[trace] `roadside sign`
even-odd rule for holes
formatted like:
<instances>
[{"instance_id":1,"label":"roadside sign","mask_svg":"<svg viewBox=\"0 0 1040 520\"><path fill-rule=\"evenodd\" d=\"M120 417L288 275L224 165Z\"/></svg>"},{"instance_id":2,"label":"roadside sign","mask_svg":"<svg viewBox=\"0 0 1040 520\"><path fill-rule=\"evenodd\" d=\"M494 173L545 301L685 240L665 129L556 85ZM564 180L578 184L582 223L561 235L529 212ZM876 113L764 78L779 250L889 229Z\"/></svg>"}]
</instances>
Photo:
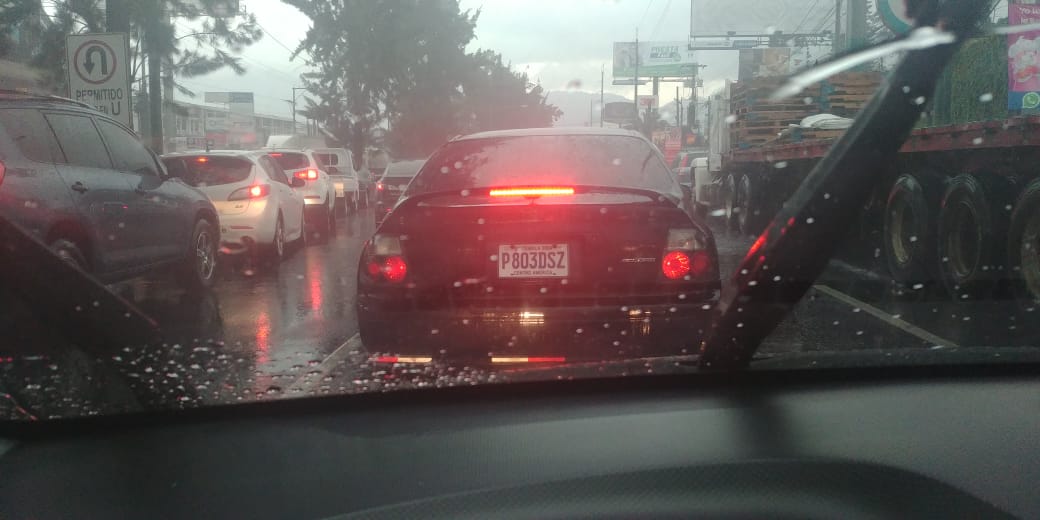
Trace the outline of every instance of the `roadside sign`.
<instances>
[{"instance_id":1,"label":"roadside sign","mask_svg":"<svg viewBox=\"0 0 1040 520\"><path fill-rule=\"evenodd\" d=\"M907 32L913 28L914 21L906 15L906 0L876 0L876 10L884 25L895 34L902 34Z\"/></svg>"},{"instance_id":2,"label":"roadside sign","mask_svg":"<svg viewBox=\"0 0 1040 520\"><path fill-rule=\"evenodd\" d=\"M125 33L95 33L89 34L68 35L66 39L67 47L67 63L69 90L69 97L88 104L122 122L130 128L132 124L130 80L127 37Z\"/></svg>"}]
</instances>

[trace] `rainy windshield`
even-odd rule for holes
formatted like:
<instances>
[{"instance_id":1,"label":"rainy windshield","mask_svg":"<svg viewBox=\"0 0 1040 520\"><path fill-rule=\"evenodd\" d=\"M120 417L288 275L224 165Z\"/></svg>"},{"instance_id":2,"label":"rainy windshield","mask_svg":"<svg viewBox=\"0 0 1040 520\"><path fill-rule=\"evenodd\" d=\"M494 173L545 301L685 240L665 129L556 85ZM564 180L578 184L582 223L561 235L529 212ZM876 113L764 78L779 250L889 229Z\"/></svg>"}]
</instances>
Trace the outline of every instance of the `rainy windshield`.
<instances>
[{"instance_id":1,"label":"rainy windshield","mask_svg":"<svg viewBox=\"0 0 1040 520\"><path fill-rule=\"evenodd\" d=\"M1034 165L1040 127L1040 6L1024 1L989 1L971 37L959 39L944 27L916 29L903 0L698 0L693 2L572 0L156 1L120 10L125 1L24 0L0 11L0 413L11 420L54 419L389 391L434 392L443 387L676 374L697 378L702 370L771 370L1017 362L1040 351L1040 183ZM897 134L864 132L879 94L905 118L907 140L837 172L826 154ZM942 71L900 70L902 61L954 43L959 48ZM309 171L311 154L331 176Z\"/></svg>"},{"instance_id":2,"label":"rainy windshield","mask_svg":"<svg viewBox=\"0 0 1040 520\"><path fill-rule=\"evenodd\" d=\"M406 192L406 196L439 191L455 191L464 188L522 185L594 185L639 188L665 193L673 193L678 190L671 173L650 142L629 136L533 136L465 139L445 146L428 160Z\"/></svg>"},{"instance_id":3,"label":"rainy windshield","mask_svg":"<svg viewBox=\"0 0 1040 520\"><path fill-rule=\"evenodd\" d=\"M270 154L283 170L289 170L309 167L309 162L306 155L299 153L275 152Z\"/></svg>"},{"instance_id":4,"label":"rainy windshield","mask_svg":"<svg viewBox=\"0 0 1040 520\"><path fill-rule=\"evenodd\" d=\"M163 162L170 176L182 179L187 183L196 187L216 186L226 184L238 183L247 179L252 171L252 163L245 159L221 156L190 156L186 157L178 157L164 158Z\"/></svg>"}]
</instances>

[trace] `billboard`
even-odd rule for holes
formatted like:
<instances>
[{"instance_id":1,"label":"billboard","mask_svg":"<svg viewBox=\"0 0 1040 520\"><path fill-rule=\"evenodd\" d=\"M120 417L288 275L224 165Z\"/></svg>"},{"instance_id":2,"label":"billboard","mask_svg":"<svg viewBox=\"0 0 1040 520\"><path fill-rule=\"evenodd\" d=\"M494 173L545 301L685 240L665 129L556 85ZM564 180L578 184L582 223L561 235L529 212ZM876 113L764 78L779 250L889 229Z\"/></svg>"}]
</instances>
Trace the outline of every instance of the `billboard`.
<instances>
[{"instance_id":1,"label":"billboard","mask_svg":"<svg viewBox=\"0 0 1040 520\"><path fill-rule=\"evenodd\" d=\"M1040 107L1040 29L1008 35L1008 108L1012 110L1037 111ZM1009 4L1009 26L1040 23L1040 5Z\"/></svg>"},{"instance_id":2,"label":"billboard","mask_svg":"<svg viewBox=\"0 0 1040 520\"><path fill-rule=\"evenodd\" d=\"M616 78L635 78L637 63L639 77L673 77L694 75L697 69L696 52L688 50L688 41L669 41L667 42L639 42L637 47L636 42L615 42L614 47L612 75Z\"/></svg>"},{"instance_id":3,"label":"billboard","mask_svg":"<svg viewBox=\"0 0 1040 520\"><path fill-rule=\"evenodd\" d=\"M724 2L715 0L693 0L691 16L691 36L719 36L732 32L736 34L770 34L776 31L782 31L786 33L809 33L833 28L833 2L822 2L818 0L728 0Z\"/></svg>"},{"instance_id":4,"label":"billboard","mask_svg":"<svg viewBox=\"0 0 1040 520\"><path fill-rule=\"evenodd\" d=\"M791 48L764 48L762 49L743 49L739 51L738 74L738 81L746 81L753 78L785 76L791 72Z\"/></svg>"}]
</instances>

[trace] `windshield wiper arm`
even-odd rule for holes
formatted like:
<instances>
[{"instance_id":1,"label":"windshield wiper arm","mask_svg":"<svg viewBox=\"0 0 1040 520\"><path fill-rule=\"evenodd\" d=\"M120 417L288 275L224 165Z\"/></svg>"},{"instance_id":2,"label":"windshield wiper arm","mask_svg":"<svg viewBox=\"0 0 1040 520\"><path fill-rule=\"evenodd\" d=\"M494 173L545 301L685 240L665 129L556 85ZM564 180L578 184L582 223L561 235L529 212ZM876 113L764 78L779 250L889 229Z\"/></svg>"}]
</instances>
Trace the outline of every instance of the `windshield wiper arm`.
<instances>
[{"instance_id":1,"label":"windshield wiper arm","mask_svg":"<svg viewBox=\"0 0 1040 520\"><path fill-rule=\"evenodd\" d=\"M756 241L738 268L731 283L725 285L708 339L702 344L699 362L703 369L733 369L746 367L760 344L800 300L826 267L846 232L855 222L866 199L885 178L884 165L891 164L923 111L926 99L932 95L939 76L963 39L971 33L988 12L988 3L976 0L924 0L913 3L918 27L933 26L956 35L956 41L910 51L878 92L856 118L854 123L814 168Z\"/></svg>"}]
</instances>

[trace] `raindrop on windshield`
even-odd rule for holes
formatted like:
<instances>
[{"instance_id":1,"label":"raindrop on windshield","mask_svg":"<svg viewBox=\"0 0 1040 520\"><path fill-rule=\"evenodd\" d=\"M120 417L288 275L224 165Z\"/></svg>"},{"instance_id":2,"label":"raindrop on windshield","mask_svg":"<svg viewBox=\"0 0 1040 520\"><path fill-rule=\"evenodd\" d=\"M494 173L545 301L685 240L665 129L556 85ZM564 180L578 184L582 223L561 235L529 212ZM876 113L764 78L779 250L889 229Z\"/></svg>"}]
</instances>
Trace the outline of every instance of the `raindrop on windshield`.
<instances>
[{"instance_id":1,"label":"raindrop on windshield","mask_svg":"<svg viewBox=\"0 0 1040 520\"><path fill-rule=\"evenodd\" d=\"M620 166L621 164L621 160L620 158L616 158L612 160L612 164L615 166Z\"/></svg>"},{"instance_id":2,"label":"raindrop on windshield","mask_svg":"<svg viewBox=\"0 0 1040 520\"><path fill-rule=\"evenodd\" d=\"M979 145L983 144L984 140L980 137L976 137L972 141L974 145Z\"/></svg>"},{"instance_id":3,"label":"raindrop on windshield","mask_svg":"<svg viewBox=\"0 0 1040 520\"><path fill-rule=\"evenodd\" d=\"M460 195L464 197L468 197L470 194L470 190L466 189L465 189L460 192Z\"/></svg>"},{"instance_id":4,"label":"raindrop on windshield","mask_svg":"<svg viewBox=\"0 0 1040 520\"><path fill-rule=\"evenodd\" d=\"M902 88L902 91L905 93L910 93L911 89L910 86L906 85L905 84Z\"/></svg>"},{"instance_id":5,"label":"raindrop on windshield","mask_svg":"<svg viewBox=\"0 0 1040 520\"><path fill-rule=\"evenodd\" d=\"M787 167L788 163L785 161L781 161L774 164L774 167L778 169L782 169Z\"/></svg>"},{"instance_id":6,"label":"raindrop on windshield","mask_svg":"<svg viewBox=\"0 0 1040 520\"><path fill-rule=\"evenodd\" d=\"M913 100L916 105L922 105L927 101L925 96L919 96Z\"/></svg>"},{"instance_id":7,"label":"raindrop on windshield","mask_svg":"<svg viewBox=\"0 0 1040 520\"><path fill-rule=\"evenodd\" d=\"M979 101L985 103L993 101L994 97L992 93L985 93L979 96Z\"/></svg>"},{"instance_id":8,"label":"raindrop on windshield","mask_svg":"<svg viewBox=\"0 0 1040 520\"><path fill-rule=\"evenodd\" d=\"M737 116L733 114L729 114L725 119L725 123L730 124L735 123L737 120Z\"/></svg>"},{"instance_id":9,"label":"raindrop on windshield","mask_svg":"<svg viewBox=\"0 0 1040 520\"><path fill-rule=\"evenodd\" d=\"M440 173L445 174L449 173L450 169L446 166L444 166L440 168Z\"/></svg>"},{"instance_id":10,"label":"raindrop on windshield","mask_svg":"<svg viewBox=\"0 0 1040 520\"><path fill-rule=\"evenodd\" d=\"M925 286L921 283L917 283L912 286L913 289L918 290L925 288L923 287Z\"/></svg>"},{"instance_id":11,"label":"raindrop on windshield","mask_svg":"<svg viewBox=\"0 0 1040 520\"><path fill-rule=\"evenodd\" d=\"M806 219L806 223L809 224L813 224L815 221L816 220L812 217L810 217Z\"/></svg>"}]
</instances>

